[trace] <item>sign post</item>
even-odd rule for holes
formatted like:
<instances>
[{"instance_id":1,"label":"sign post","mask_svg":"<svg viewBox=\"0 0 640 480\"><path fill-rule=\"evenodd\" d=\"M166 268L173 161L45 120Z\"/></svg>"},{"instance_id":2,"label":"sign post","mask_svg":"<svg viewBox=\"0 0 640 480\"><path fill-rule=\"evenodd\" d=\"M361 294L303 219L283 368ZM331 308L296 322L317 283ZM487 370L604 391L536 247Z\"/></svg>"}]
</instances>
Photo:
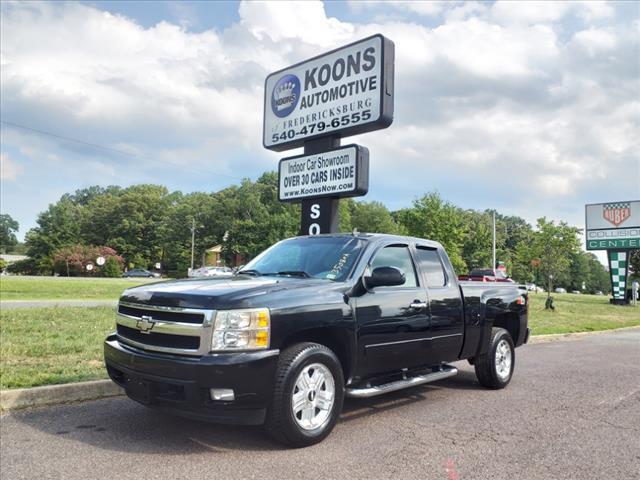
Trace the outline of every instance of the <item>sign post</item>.
<instances>
[{"instance_id":1,"label":"sign post","mask_svg":"<svg viewBox=\"0 0 640 480\"><path fill-rule=\"evenodd\" d=\"M393 119L394 43L379 34L361 40L268 75L265 81L263 144L266 149L281 151L304 146L304 155L284 158L279 163L279 199L284 202L300 202L302 207L300 235L308 235L337 232L339 228L338 207L339 198L365 195L368 190L369 176L369 152L365 147L354 145L340 146L341 138L388 127Z\"/></svg>"},{"instance_id":2,"label":"sign post","mask_svg":"<svg viewBox=\"0 0 640 480\"><path fill-rule=\"evenodd\" d=\"M640 200L632 201L615 202L586 205L585 210L586 250L606 250L608 260L613 299L612 304L626 304L627 279L630 250L640 248Z\"/></svg>"}]
</instances>

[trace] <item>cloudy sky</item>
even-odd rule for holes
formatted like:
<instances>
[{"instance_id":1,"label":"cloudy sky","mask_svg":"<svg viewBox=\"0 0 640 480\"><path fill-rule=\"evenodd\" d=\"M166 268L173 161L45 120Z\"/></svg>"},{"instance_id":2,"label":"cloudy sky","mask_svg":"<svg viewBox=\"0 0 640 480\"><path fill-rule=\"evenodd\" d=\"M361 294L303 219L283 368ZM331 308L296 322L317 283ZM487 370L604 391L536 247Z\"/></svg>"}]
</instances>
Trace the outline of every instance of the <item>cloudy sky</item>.
<instances>
[{"instance_id":1,"label":"cloudy sky","mask_svg":"<svg viewBox=\"0 0 640 480\"><path fill-rule=\"evenodd\" d=\"M462 208L496 208L503 213L520 215L532 222L541 215L583 226L585 203L640 198L640 2L427 2L275 2L118 2L47 3L2 1L1 8L1 97L2 210L21 222L20 238L35 223L36 215L64 193L95 184L159 183L184 191L212 191L276 168L279 157L299 153L276 154L261 145L263 81L267 74L327 50L379 32L393 40L396 46L395 121L390 128L350 139L371 149L371 176L368 200L381 200L391 209L402 208L427 191L436 190Z\"/></svg>"}]
</instances>

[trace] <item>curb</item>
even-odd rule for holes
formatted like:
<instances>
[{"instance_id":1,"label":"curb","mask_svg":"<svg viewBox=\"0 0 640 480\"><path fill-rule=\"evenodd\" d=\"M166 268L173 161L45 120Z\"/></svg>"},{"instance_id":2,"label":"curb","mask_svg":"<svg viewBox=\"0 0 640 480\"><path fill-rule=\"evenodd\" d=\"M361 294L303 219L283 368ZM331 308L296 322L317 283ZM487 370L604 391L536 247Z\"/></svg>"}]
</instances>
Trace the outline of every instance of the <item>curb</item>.
<instances>
[{"instance_id":1,"label":"curb","mask_svg":"<svg viewBox=\"0 0 640 480\"><path fill-rule=\"evenodd\" d=\"M125 395L123 389L110 380L98 380L92 381L18 389L0 390L0 411L4 412L32 407L46 406ZM578 339L584 337L615 332L633 330L640 330L640 326L633 326L616 329L588 332L542 335L530 337L528 344L535 344L558 341Z\"/></svg>"},{"instance_id":2,"label":"curb","mask_svg":"<svg viewBox=\"0 0 640 480\"><path fill-rule=\"evenodd\" d=\"M18 410L23 408L44 406L104 398L123 395L124 393L123 389L110 380L98 380L92 381L19 389L0 390L0 411Z\"/></svg>"},{"instance_id":3,"label":"curb","mask_svg":"<svg viewBox=\"0 0 640 480\"><path fill-rule=\"evenodd\" d=\"M594 331L557 334L550 334L534 336L530 337L528 344L534 344L550 342L562 340L572 340L595 335L625 331L636 330L640 329L640 326L633 326L629 327L625 327L614 329Z\"/></svg>"}]
</instances>

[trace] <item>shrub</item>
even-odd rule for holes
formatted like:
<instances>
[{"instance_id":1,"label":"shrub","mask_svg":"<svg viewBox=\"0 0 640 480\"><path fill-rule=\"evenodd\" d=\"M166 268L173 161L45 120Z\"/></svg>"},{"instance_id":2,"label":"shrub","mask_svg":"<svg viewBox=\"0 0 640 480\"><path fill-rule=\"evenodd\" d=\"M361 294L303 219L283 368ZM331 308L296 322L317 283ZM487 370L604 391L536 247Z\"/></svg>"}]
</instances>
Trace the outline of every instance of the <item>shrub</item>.
<instances>
[{"instance_id":1,"label":"shrub","mask_svg":"<svg viewBox=\"0 0 640 480\"><path fill-rule=\"evenodd\" d=\"M122 276L122 270L121 265L115 257L111 256L106 259L106 260L104 265L101 270L102 276L107 277L114 278Z\"/></svg>"},{"instance_id":2,"label":"shrub","mask_svg":"<svg viewBox=\"0 0 640 480\"><path fill-rule=\"evenodd\" d=\"M35 260L31 258L26 259L17 261L11 264L6 267L6 272L19 275L38 275L40 272L39 268Z\"/></svg>"},{"instance_id":3,"label":"shrub","mask_svg":"<svg viewBox=\"0 0 640 480\"><path fill-rule=\"evenodd\" d=\"M124 260L118 255L114 249L104 246L88 246L79 244L69 246L60 248L54 252L53 260L55 272L65 276L84 276L88 275L95 276L103 276L104 268L110 259L112 264L114 262L120 270ZM101 256L105 258L105 264L101 268L95 264L96 259ZM85 270L88 264L94 264L94 269L90 271ZM113 267L110 267L110 272L113 273Z\"/></svg>"}]
</instances>

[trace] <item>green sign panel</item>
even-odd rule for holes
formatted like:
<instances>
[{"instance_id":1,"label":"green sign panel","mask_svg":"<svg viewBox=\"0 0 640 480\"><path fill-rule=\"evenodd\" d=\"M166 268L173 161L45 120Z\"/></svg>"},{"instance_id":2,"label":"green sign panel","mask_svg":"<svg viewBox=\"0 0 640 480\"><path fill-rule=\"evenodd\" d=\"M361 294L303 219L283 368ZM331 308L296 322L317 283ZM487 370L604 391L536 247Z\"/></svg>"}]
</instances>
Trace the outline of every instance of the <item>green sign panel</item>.
<instances>
[{"instance_id":1,"label":"green sign panel","mask_svg":"<svg viewBox=\"0 0 640 480\"><path fill-rule=\"evenodd\" d=\"M630 249L636 249L640 248L640 236L635 238L613 239L597 239L595 240L591 239L587 240L587 245L586 243L587 250Z\"/></svg>"}]
</instances>

